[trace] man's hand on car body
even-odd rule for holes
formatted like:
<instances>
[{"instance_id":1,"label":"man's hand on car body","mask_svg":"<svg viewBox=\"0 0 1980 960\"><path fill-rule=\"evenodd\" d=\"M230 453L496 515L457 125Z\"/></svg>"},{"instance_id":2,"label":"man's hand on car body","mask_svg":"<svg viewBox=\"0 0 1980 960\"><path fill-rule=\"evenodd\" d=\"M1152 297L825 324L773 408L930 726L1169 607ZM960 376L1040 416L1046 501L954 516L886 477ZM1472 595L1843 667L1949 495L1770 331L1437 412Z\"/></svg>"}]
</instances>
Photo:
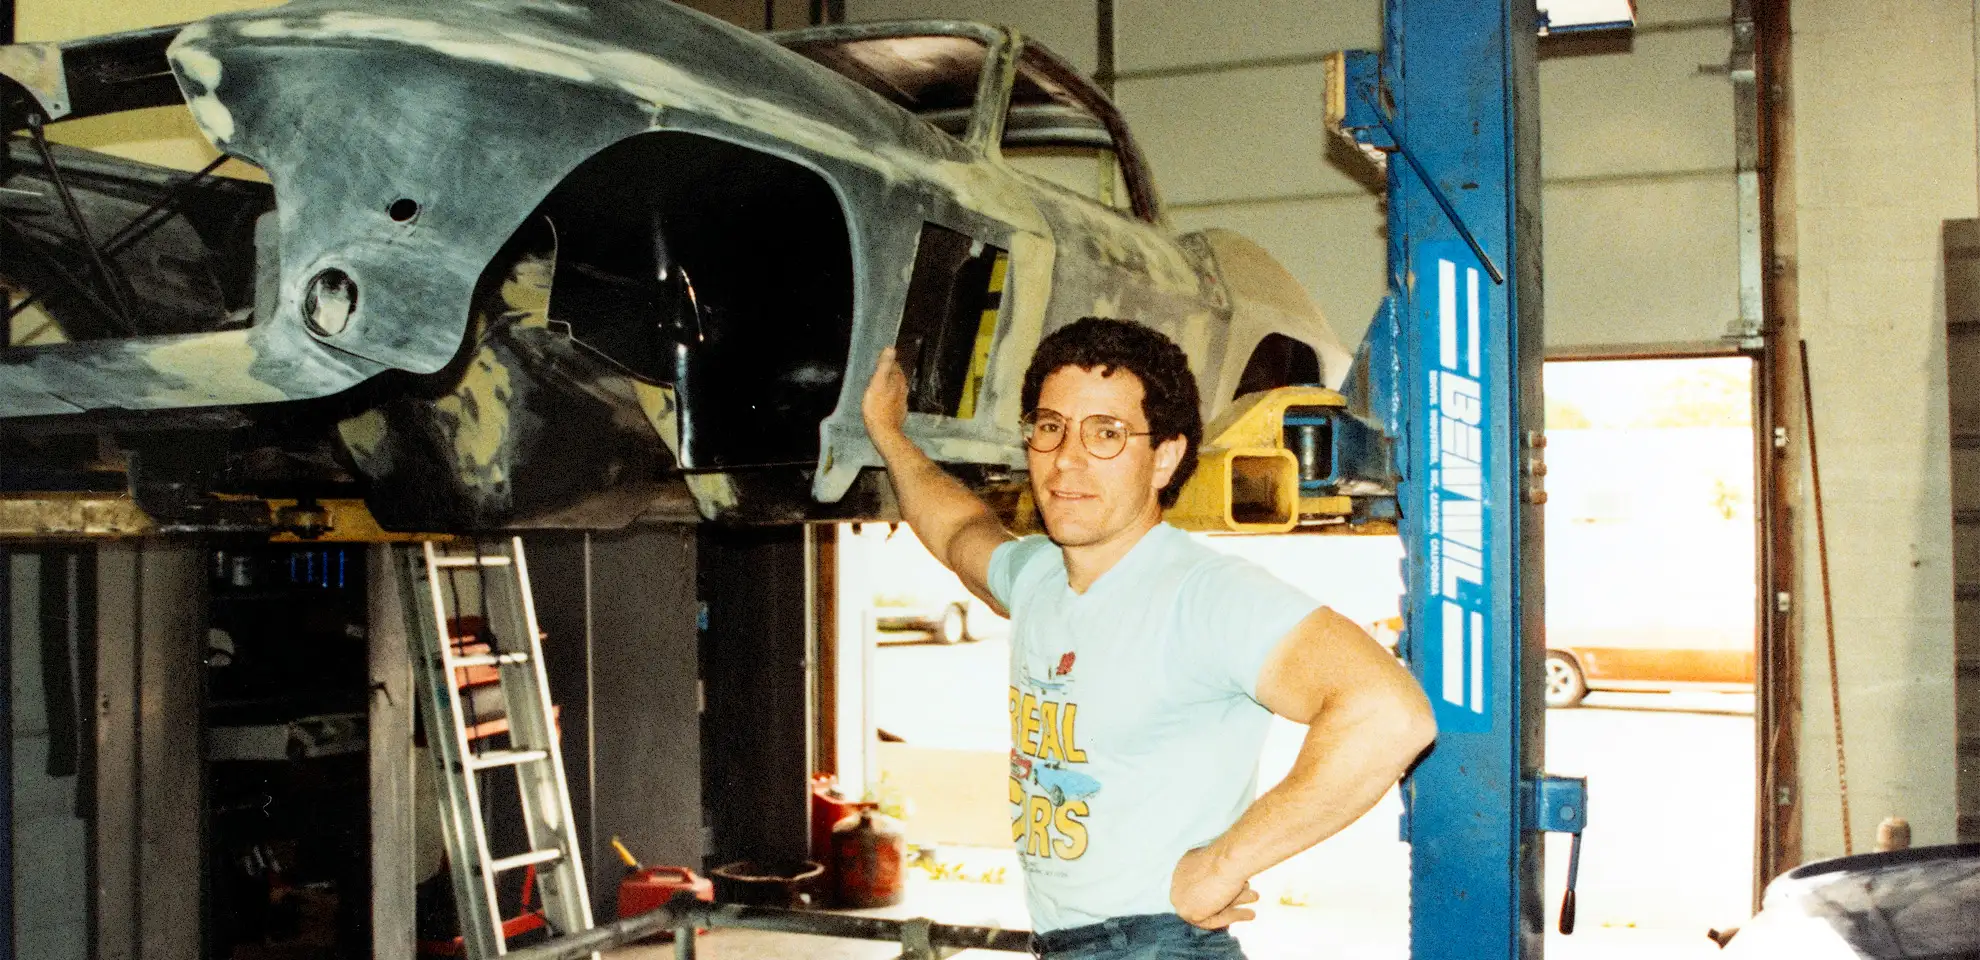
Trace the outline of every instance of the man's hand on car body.
<instances>
[{"instance_id":1,"label":"man's hand on car body","mask_svg":"<svg viewBox=\"0 0 1980 960\"><path fill-rule=\"evenodd\" d=\"M903 428L907 413L907 379L896 359L894 347L883 349L862 400L862 414L869 436L877 446L885 440L904 435Z\"/></svg>"}]
</instances>

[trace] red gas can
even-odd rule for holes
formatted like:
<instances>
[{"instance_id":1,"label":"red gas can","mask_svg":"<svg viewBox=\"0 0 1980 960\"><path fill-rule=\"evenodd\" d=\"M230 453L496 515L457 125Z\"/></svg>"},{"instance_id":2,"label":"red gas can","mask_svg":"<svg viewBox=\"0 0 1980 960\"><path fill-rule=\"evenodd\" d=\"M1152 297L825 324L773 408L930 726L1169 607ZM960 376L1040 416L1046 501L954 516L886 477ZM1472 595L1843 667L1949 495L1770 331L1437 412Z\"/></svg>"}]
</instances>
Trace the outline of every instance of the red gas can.
<instances>
[{"instance_id":1,"label":"red gas can","mask_svg":"<svg viewBox=\"0 0 1980 960\"><path fill-rule=\"evenodd\" d=\"M712 902L714 898L713 882L684 867L661 866L629 872L621 881L618 896L618 916L624 918L646 912L664 905L678 893L685 891L692 892L698 900ZM648 942L660 942L672 939L670 931L651 938ZM707 929L698 929L696 933L707 933Z\"/></svg>"},{"instance_id":2,"label":"red gas can","mask_svg":"<svg viewBox=\"0 0 1980 960\"><path fill-rule=\"evenodd\" d=\"M877 804L861 803L857 813L840 821L833 829L832 846L833 883L836 905L848 908L868 908L896 905L904 898L905 833L898 821L878 812Z\"/></svg>"},{"instance_id":3,"label":"red gas can","mask_svg":"<svg viewBox=\"0 0 1980 960\"><path fill-rule=\"evenodd\" d=\"M832 846L833 830L838 823L857 811L858 803L843 796L839 791L836 776L826 773L816 773L812 778L810 845L810 860L827 867L828 873L832 868Z\"/></svg>"},{"instance_id":4,"label":"red gas can","mask_svg":"<svg viewBox=\"0 0 1980 960\"><path fill-rule=\"evenodd\" d=\"M618 915L623 918L646 912L663 905L680 892L692 892L699 900L712 902L714 898L713 882L684 867L663 866L644 869L627 875L621 882L618 903Z\"/></svg>"}]
</instances>

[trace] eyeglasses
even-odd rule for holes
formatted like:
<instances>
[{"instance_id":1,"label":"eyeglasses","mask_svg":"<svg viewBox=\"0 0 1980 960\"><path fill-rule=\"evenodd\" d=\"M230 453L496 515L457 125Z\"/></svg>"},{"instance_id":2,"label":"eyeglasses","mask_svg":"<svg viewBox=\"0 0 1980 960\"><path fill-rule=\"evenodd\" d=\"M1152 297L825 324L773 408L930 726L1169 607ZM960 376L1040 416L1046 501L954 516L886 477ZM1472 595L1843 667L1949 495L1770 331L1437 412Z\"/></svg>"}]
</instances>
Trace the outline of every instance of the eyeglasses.
<instances>
[{"instance_id":1,"label":"eyeglasses","mask_svg":"<svg viewBox=\"0 0 1980 960\"><path fill-rule=\"evenodd\" d=\"M1098 459L1111 459L1123 452L1129 438L1137 436L1151 436L1153 431L1133 432L1129 424L1111 415L1095 414L1085 418L1079 422L1081 443L1088 453ZM1049 453L1058 449L1064 442L1069 431L1067 418L1057 412L1036 408L1021 419L1021 434L1026 445L1036 452Z\"/></svg>"}]
</instances>

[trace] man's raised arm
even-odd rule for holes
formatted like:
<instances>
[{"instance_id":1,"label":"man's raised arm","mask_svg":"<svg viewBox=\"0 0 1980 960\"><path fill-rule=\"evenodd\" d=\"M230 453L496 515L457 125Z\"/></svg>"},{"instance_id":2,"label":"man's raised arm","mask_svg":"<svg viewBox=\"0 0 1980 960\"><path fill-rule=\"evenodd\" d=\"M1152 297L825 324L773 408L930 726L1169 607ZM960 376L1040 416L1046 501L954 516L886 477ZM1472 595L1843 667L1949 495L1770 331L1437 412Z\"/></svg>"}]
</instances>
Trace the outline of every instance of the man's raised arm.
<instances>
[{"instance_id":1,"label":"man's raised arm","mask_svg":"<svg viewBox=\"0 0 1980 960\"><path fill-rule=\"evenodd\" d=\"M986 504L917 448L902 430L907 412L907 381L890 346L883 351L862 401L862 412L869 437L885 462L903 517L933 556L955 572L972 593L1003 613L1007 613L989 590L988 577L991 558L996 547L1013 538Z\"/></svg>"}]
</instances>

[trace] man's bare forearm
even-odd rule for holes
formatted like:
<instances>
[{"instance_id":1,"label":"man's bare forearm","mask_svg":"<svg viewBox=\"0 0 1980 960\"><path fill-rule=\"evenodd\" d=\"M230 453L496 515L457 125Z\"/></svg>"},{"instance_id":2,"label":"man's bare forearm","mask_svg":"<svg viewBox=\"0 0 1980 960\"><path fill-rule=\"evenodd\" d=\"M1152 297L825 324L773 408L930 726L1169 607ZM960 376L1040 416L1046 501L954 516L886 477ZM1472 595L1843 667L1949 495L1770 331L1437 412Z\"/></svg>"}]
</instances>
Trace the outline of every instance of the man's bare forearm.
<instances>
[{"instance_id":1,"label":"man's bare forearm","mask_svg":"<svg viewBox=\"0 0 1980 960\"><path fill-rule=\"evenodd\" d=\"M956 573L970 592L1001 610L988 585L988 570L995 547L1009 537L986 504L917 448L905 433L908 385L891 346L883 349L862 399L862 414L870 440L886 464L902 515L933 556Z\"/></svg>"},{"instance_id":2,"label":"man's bare forearm","mask_svg":"<svg viewBox=\"0 0 1980 960\"><path fill-rule=\"evenodd\" d=\"M1435 736L1426 712L1379 695L1366 695L1343 701L1322 712L1310 727L1291 771L1280 783L1258 798L1231 828L1208 846L1216 870L1227 877L1247 879L1338 833L1373 807Z\"/></svg>"},{"instance_id":3,"label":"man's bare forearm","mask_svg":"<svg viewBox=\"0 0 1980 960\"><path fill-rule=\"evenodd\" d=\"M902 432L873 439L884 460L904 519L934 556L953 569L958 565L950 550L959 534L973 527L986 524L1000 532L1002 528L993 511L977 496L920 450Z\"/></svg>"}]
</instances>

